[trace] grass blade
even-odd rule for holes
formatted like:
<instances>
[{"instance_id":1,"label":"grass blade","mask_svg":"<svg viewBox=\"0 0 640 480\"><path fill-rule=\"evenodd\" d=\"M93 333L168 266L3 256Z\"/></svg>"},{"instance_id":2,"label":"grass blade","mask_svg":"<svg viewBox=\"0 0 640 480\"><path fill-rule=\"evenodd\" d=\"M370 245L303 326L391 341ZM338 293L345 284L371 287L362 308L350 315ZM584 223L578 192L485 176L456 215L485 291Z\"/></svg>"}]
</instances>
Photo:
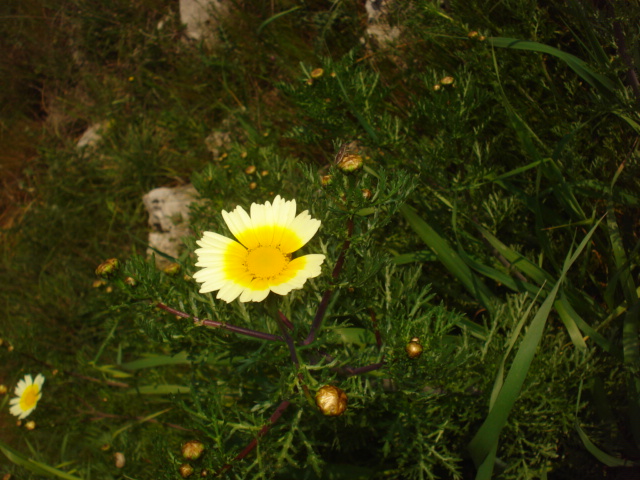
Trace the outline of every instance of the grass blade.
<instances>
[{"instance_id":1,"label":"grass blade","mask_svg":"<svg viewBox=\"0 0 640 480\"><path fill-rule=\"evenodd\" d=\"M11 462L28 470L38 475L44 476L48 478L56 477L67 480L83 480L80 478L40 462L38 462L27 457L0 441L0 449Z\"/></svg>"},{"instance_id":2,"label":"grass blade","mask_svg":"<svg viewBox=\"0 0 640 480\"><path fill-rule=\"evenodd\" d=\"M580 425L576 423L575 427L586 449L602 463L610 467L623 467L638 466L638 463L618 458L611 455L603 451L594 444L580 426Z\"/></svg>"},{"instance_id":3,"label":"grass blade","mask_svg":"<svg viewBox=\"0 0 640 480\"><path fill-rule=\"evenodd\" d=\"M601 93L611 98L616 90L616 85L608 78L592 70L587 63L575 56L551 46L531 41L525 41L512 38L496 37L492 37L487 39L490 45L496 47L530 51L552 55L566 63L569 68L570 68L584 80Z\"/></svg>"},{"instance_id":4,"label":"grass blade","mask_svg":"<svg viewBox=\"0 0 640 480\"><path fill-rule=\"evenodd\" d=\"M272 16L263 22L258 28L256 33L259 35L265 27L269 25L272 22L280 18L301 8L303 8L301 6L297 6L282 12L280 12Z\"/></svg>"},{"instance_id":5,"label":"grass blade","mask_svg":"<svg viewBox=\"0 0 640 480\"><path fill-rule=\"evenodd\" d=\"M491 311L494 305L498 300L480 278L474 274L456 251L451 247L447 241L443 238L428 224L419 216L413 208L407 205L402 205L400 210L416 233L434 253L438 259L465 287L474 297L474 298L486 308Z\"/></svg>"},{"instance_id":6,"label":"grass blade","mask_svg":"<svg viewBox=\"0 0 640 480\"><path fill-rule=\"evenodd\" d=\"M503 385L496 397L487 417L469 444L469 449L473 460L479 470L485 475L492 473L495 456L491 454L496 448L502 428L506 423L510 412L517 399L543 334L547 319L551 312L557 294L571 266L582 252L599 225L599 220L581 242L574 254L567 257L560 277L532 320L526 333L520 344ZM481 478L490 478L486 475Z\"/></svg>"}]
</instances>

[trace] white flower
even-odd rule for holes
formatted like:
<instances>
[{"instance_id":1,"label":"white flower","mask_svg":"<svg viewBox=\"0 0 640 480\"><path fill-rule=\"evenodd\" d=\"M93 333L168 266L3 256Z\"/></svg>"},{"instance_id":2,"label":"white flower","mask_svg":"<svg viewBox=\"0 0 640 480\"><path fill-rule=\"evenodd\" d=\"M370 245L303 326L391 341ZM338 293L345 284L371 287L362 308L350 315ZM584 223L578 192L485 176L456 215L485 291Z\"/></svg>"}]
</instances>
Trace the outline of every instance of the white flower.
<instances>
[{"instance_id":1,"label":"white flower","mask_svg":"<svg viewBox=\"0 0 640 480\"><path fill-rule=\"evenodd\" d=\"M42 374L36 375L35 382L29 373L21 380L17 384L14 391L15 397L10 400L10 413L20 419L26 418L36 407L38 402L42 396L41 391L45 378Z\"/></svg>"},{"instance_id":2,"label":"white flower","mask_svg":"<svg viewBox=\"0 0 640 480\"><path fill-rule=\"evenodd\" d=\"M325 256L320 254L313 254L292 258L291 254L306 244L316 234L321 222L313 218L305 211L296 216L296 202L284 200L277 195L272 203L259 204L253 203L250 208L250 215L239 205L233 212L222 211L222 216L238 242L213 232L205 232L203 238L196 243L201 247L195 252L198 256L197 267L204 267L194 274L193 278L202 284L200 293L218 291L217 298L230 303L237 298L242 302L252 301L257 302L264 300L270 292L284 296L294 289L301 289L307 279L319 276Z\"/></svg>"}]
</instances>

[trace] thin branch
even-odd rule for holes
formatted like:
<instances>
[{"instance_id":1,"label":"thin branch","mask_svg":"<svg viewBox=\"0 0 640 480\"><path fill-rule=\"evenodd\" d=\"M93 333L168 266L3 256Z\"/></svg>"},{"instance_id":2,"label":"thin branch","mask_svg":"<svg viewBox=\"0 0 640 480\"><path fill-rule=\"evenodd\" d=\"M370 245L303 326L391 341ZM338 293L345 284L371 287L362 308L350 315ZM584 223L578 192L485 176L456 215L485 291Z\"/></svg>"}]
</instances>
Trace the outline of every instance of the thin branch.
<instances>
[{"instance_id":1,"label":"thin branch","mask_svg":"<svg viewBox=\"0 0 640 480\"><path fill-rule=\"evenodd\" d=\"M86 405L89 409L88 411L78 410L79 413L93 416L92 420L97 420L105 418L110 418L141 421L142 423L147 422L154 423L178 430L190 432L195 432L198 430L189 429L176 424L166 422L162 422L154 418L149 418L146 416L132 416L112 414L104 412L98 410L83 399L79 400Z\"/></svg>"},{"instance_id":2,"label":"thin branch","mask_svg":"<svg viewBox=\"0 0 640 480\"><path fill-rule=\"evenodd\" d=\"M311 326L308 336L302 343L302 345L308 345L314 341L315 336L321 325L325 315L333 290L330 288L325 291ZM343 267L345 259L346 253L350 246L354 225L352 216L347 220L347 236L333 270L332 273L333 284L338 277Z\"/></svg>"},{"instance_id":3,"label":"thin branch","mask_svg":"<svg viewBox=\"0 0 640 480\"><path fill-rule=\"evenodd\" d=\"M291 325L287 318L279 310L277 320L285 342L286 342L289 349L292 362L296 368L296 370L299 369L299 362L293 339L286 330L287 324Z\"/></svg>"},{"instance_id":4,"label":"thin branch","mask_svg":"<svg viewBox=\"0 0 640 480\"><path fill-rule=\"evenodd\" d=\"M256 437L234 458L232 462L236 462L247 456L256 446L258 442L268 431L275 423L289 406L290 402L287 400L283 400L269 419L269 422L261 428ZM219 476L232 468L232 464L225 464L216 474L215 476Z\"/></svg>"},{"instance_id":5,"label":"thin branch","mask_svg":"<svg viewBox=\"0 0 640 480\"><path fill-rule=\"evenodd\" d=\"M628 69L627 72L627 76L628 82L632 89L637 101L640 101L640 86L632 57L628 53L626 45L626 41L622 27L619 21L614 21L613 23L614 37L621 57L625 63Z\"/></svg>"},{"instance_id":6,"label":"thin branch","mask_svg":"<svg viewBox=\"0 0 640 480\"><path fill-rule=\"evenodd\" d=\"M377 370L381 368L386 364L383 360L382 362L376 363L362 367L353 368L351 367L345 367L346 374L349 376L353 376L362 374Z\"/></svg>"},{"instance_id":7,"label":"thin branch","mask_svg":"<svg viewBox=\"0 0 640 480\"><path fill-rule=\"evenodd\" d=\"M222 322L204 319L200 319L187 313L177 310L161 303L157 303L156 307L164 310L174 315L193 320L194 324L199 325L203 325L216 328L220 328L244 335L264 340L277 341L285 341L282 337L275 335L258 331L236 326Z\"/></svg>"},{"instance_id":8,"label":"thin branch","mask_svg":"<svg viewBox=\"0 0 640 480\"><path fill-rule=\"evenodd\" d=\"M379 350L380 350L382 346L382 341L380 333L378 327L376 317L374 310L370 308L369 311L374 330L376 341Z\"/></svg>"}]
</instances>

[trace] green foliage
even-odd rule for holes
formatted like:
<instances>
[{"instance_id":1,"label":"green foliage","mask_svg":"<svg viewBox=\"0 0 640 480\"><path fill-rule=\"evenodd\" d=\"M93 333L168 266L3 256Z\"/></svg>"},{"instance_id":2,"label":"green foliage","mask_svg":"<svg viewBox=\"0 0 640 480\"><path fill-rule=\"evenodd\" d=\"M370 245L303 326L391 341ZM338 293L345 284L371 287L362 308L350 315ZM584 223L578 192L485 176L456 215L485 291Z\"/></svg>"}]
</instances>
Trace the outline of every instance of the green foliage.
<instances>
[{"instance_id":1,"label":"green foliage","mask_svg":"<svg viewBox=\"0 0 640 480\"><path fill-rule=\"evenodd\" d=\"M0 300L4 320L0 328L0 382L11 391L0 398L2 470L23 478L178 478L182 443L196 438L206 446L202 458L191 462L196 471L234 478L596 478L619 468L638 468L640 424L638 261L638 98L638 6L569 1L551 5L530 1L421 1L392 3L386 20L401 31L396 42L386 43L367 37L365 11L355 2L278 1L238 5L217 28L219 46L184 42L176 3L163 0L93 2L32 0L2 6L0 47L11 54L1 60L0 133L10 155L0 156L7 207L0 210ZM323 222L319 232L301 251L326 255L321 275L284 297L273 294L263 303L225 303L194 282L196 241L206 231L232 236L220 212L272 200L279 194ZM202 200L192 206L192 233L176 261L179 273L161 271L145 254L147 232L140 197L152 187L182 185L191 180ZM16 426L7 409L14 384L27 373L46 376L32 431ZM327 383L342 388L349 398L347 412L336 418L321 415L312 396ZM74 144L84 128L100 121L103 140L80 150ZM94 284L97 264L117 256L123 267ZM359 155L365 165L351 174L339 169L344 155ZM424 348L420 358L409 358L404 348L414 336ZM116 451L125 455L124 469L114 465Z\"/></svg>"}]
</instances>

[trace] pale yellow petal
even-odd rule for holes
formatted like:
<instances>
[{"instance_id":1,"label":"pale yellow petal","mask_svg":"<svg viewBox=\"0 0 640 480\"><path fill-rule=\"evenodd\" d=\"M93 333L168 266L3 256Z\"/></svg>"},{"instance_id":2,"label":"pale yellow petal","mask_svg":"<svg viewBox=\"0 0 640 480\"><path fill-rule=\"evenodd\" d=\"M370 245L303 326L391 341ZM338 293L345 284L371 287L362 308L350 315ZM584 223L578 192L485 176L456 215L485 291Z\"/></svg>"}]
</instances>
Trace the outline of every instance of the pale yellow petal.
<instances>
[{"instance_id":1,"label":"pale yellow petal","mask_svg":"<svg viewBox=\"0 0 640 480\"><path fill-rule=\"evenodd\" d=\"M285 253L291 253L296 251L306 244L316 233L322 223L318 220L311 217L306 210L297 216L287 227L288 231L283 234L280 244L280 249Z\"/></svg>"}]
</instances>

